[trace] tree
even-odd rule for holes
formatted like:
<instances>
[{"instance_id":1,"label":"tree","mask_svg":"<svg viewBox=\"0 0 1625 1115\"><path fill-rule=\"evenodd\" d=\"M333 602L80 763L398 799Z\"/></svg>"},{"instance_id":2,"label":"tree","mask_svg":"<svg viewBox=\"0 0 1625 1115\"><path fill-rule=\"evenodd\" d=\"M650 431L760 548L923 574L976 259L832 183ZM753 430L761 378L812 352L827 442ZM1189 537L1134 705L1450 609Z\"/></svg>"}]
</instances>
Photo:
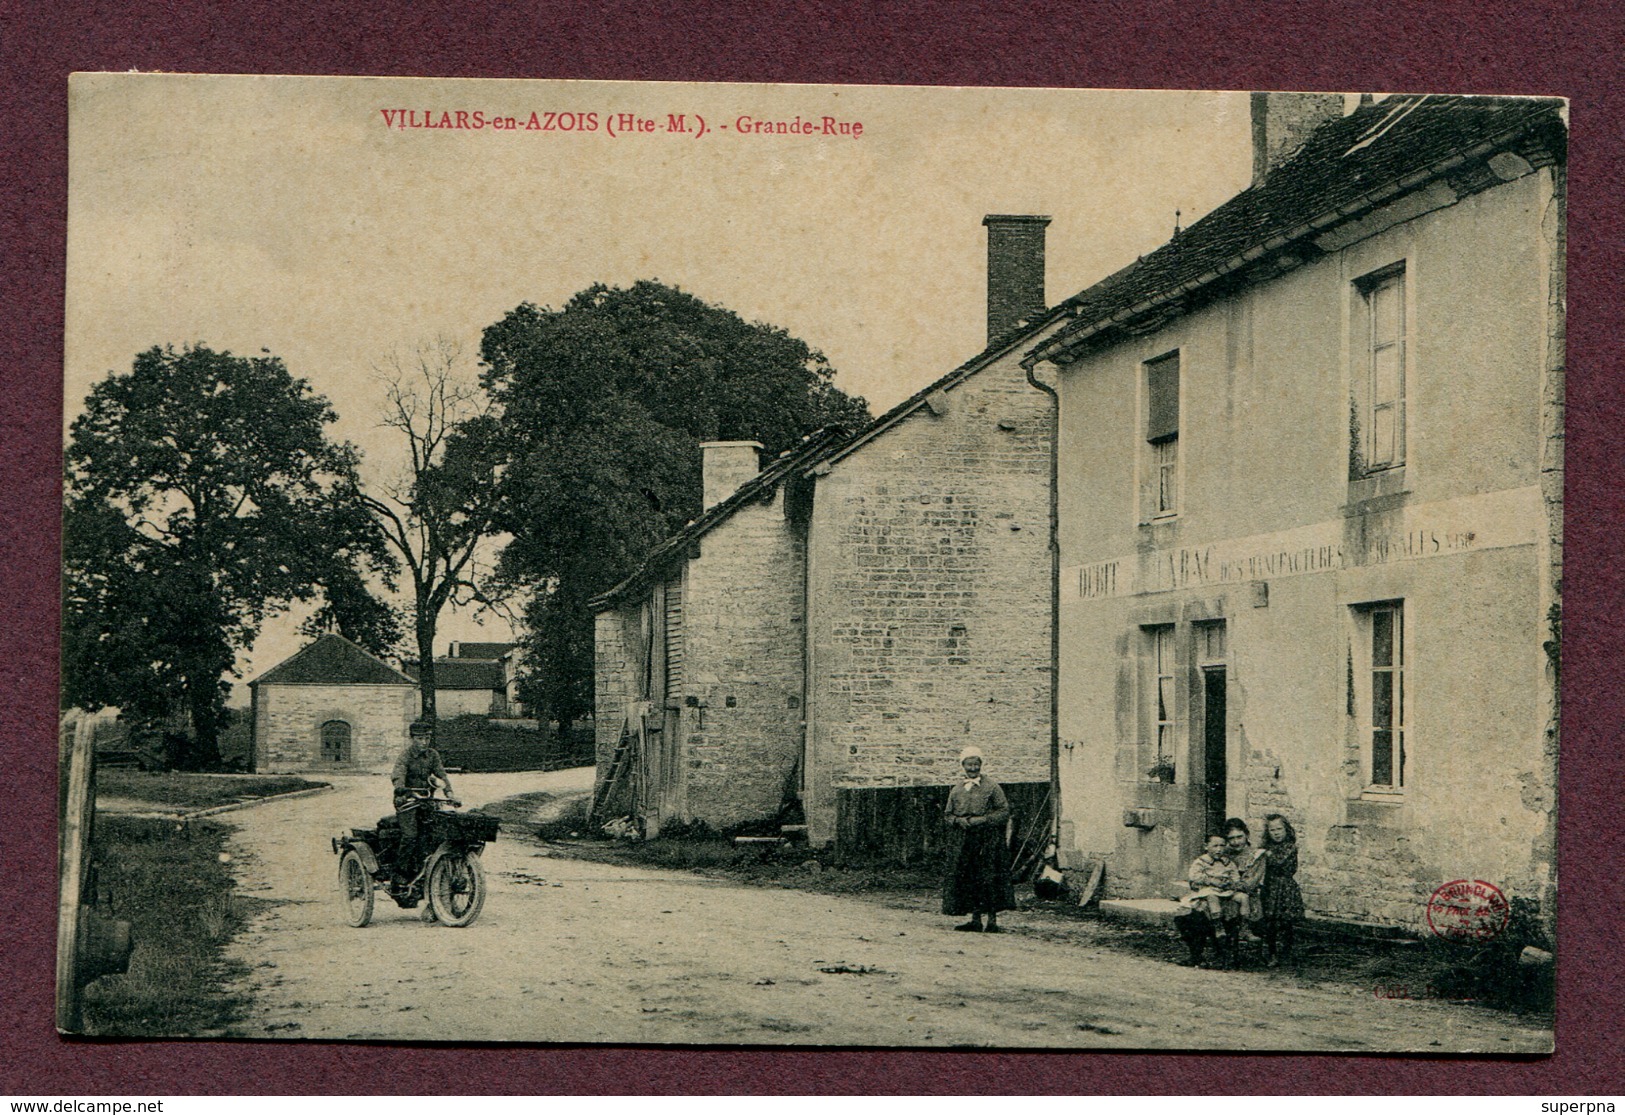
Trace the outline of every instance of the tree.
<instances>
[{"instance_id":1,"label":"tree","mask_svg":"<svg viewBox=\"0 0 1625 1115\"><path fill-rule=\"evenodd\" d=\"M501 413L498 440L508 463L501 491L501 526L512 535L499 564L502 575L531 589L526 611L527 668L521 691L547 715L567 724L592 709L593 629L588 601L632 572L648 550L701 513L701 441L758 440L773 455L825 425L858 428L869 420L867 404L832 385L833 370L823 355L778 327L745 321L733 312L656 282L642 281L624 289L593 285L557 311L523 303L485 331L482 343L484 381Z\"/></svg>"},{"instance_id":2,"label":"tree","mask_svg":"<svg viewBox=\"0 0 1625 1115\"><path fill-rule=\"evenodd\" d=\"M478 559L484 541L491 536L499 471L494 446L494 426L482 389L459 374L460 348L452 341L441 339L405 354L391 353L380 370L386 385L386 408L381 424L401 434L408 454L402 475L385 487L384 498L366 497L367 506L407 571L412 592L412 631L418 658L422 716L436 718L434 646L439 618L446 607L475 603L494 607L497 602L481 588Z\"/></svg>"},{"instance_id":3,"label":"tree","mask_svg":"<svg viewBox=\"0 0 1625 1115\"><path fill-rule=\"evenodd\" d=\"M399 654L404 636L398 609L377 595L359 570L347 566L333 570L319 584L322 597L322 605L299 625L299 634L311 638L335 631L380 658L392 658ZM392 591L397 587L391 572L375 571L384 589Z\"/></svg>"},{"instance_id":4,"label":"tree","mask_svg":"<svg viewBox=\"0 0 1625 1115\"><path fill-rule=\"evenodd\" d=\"M64 701L92 709L112 705L147 720L183 715L191 722L193 750L186 765L207 766L218 762L218 737L226 687L237 653L251 645L265 619L295 602L314 599L324 584L390 569L388 553L358 494L354 448L328 440L326 428L336 418L329 404L273 356L246 358L202 347L153 348L136 356L129 374L112 373L92 390L71 428L67 452L64 533Z\"/></svg>"}]
</instances>

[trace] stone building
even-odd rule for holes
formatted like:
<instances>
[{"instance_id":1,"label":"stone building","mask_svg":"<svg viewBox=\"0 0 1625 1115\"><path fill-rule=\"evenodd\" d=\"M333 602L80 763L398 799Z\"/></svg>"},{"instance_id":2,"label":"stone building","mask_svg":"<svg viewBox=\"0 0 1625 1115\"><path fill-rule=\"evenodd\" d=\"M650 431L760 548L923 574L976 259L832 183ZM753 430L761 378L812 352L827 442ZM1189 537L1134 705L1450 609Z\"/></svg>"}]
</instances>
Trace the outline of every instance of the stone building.
<instances>
[{"instance_id":1,"label":"stone building","mask_svg":"<svg viewBox=\"0 0 1625 1115\"><path fill-rule=\"evenodd\" d=\"M905 858L929 849L939 835L942 800L966 743L979 744L1017 804L1020 828L1041 831L1052 782L1049 506L1053 405L1030 386L1019 357L1061 320L1044 309L1044 217L989 216L988 348L847 439L826 431L759 472L754 442L705 445L705 514L653 553L636 575L598 600L596 690L601 796L625 793L608 811L640 813L647 829L667 820L699 820L718 828L800 812L815 843L835 841L850 854Z\"/></svg>"},{"instance_id":2,"label":"stone building","mask_svg":"<svg viewBox=\"0 0 1625 1115\"><path fill-rule=\"evenodd\" d=\"M702 822L717 830L777 817L798 795L805 688L804 557L811 484L798 469L840 440L840 431L822 431L761 469L757 442L718 442L703 444L704 513L654 551L634 575L595 601L595 712L599 777L594 809L602 816L635 815L652 836L668 821Z\"/></svg>"},{"instance_id":3,"label":"stone building","mask_svg":"<svg viewBox=\"0 0 1625 1115\"><path fill-rule=\"evenodd\" d=\"M987 754L987 770L1012 795L1022 829L1040 827L1051 783L1051 695L1049 506L1053 404L1030 386L1020 357L1056 326L1044 305L1044 217L988 216L988 348L901 404L816 463L807 566L808 674L806 809L810 838L894 860L929 850L939 835L945 789L960 775L957 754L970 743Z\"/></svg>"},{"instance_id":4,"label":"stone building","mask_svg":"<svg viewBox=\"0 0 1625 1115\"><path fill-rule=\"evenodd\" d=\"M407 730L418 711L418 688L412 679L339 634L325 634L250 683L252 736L250 768L258 772L310 771L389 771L407 738Z\"/></svg>"},{"instance_id":5,"label":"stone building","mask_svg":"<svg viewBox=\"0 0 1625 1115\"><path fill-rule=\"evenodd\" d=\"M1312 916L1419 929L1434 889L1453 880L1483 880L1553 913L1558 690L1555 643L1561 556L1565 123L1556 102L1452 97L1393 97L1345 115L1342 98L1254 94L1255 182L1154 253L1065 303L1065 325L1033 349L1026 362L1059 392L1059 762L1064 848L1105 863L1108 893L1129 898L1162 895L1222 818L1282 812L1297 826L1301 881Z\"/></svg>"}]
</instances>

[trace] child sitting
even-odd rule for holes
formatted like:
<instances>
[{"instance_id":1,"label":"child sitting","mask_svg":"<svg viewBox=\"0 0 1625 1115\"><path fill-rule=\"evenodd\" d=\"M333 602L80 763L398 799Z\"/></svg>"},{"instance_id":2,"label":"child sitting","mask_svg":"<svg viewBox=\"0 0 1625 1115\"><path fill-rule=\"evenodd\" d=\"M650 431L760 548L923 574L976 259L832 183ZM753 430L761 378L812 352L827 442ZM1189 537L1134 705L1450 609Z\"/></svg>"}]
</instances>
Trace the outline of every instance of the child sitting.
<instances>
[{"instance_id":1,"label":"child sitting","mask_svg":"<svg viewBox=\"0 0 1625 1115\"><path fill-rule=\"evenodd\" d=\"M1227 899L1243 923L1248 915L1248 896L1235 890L1241 880L1239 870L1229 857L1224 838L1217 835L1207 837L1205 853L1193 861L1188 872L1188 882L1192 892L1182 897L1179 902L1208 915L1213 924L1216 938L1227 937L1224 916L1224 906Z\"/></svg>"}]
</instances>

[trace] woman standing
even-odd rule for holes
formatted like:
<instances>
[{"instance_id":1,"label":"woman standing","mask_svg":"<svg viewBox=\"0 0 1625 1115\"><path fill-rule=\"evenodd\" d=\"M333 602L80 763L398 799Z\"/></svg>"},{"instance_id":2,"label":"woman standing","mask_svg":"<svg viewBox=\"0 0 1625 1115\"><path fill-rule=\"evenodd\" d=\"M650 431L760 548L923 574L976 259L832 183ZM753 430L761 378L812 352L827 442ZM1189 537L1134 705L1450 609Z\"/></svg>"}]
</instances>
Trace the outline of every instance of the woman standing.
<instances>
[{"instance_id":1,"label":"woman standing","mask_svg":"<svg viewBox=\"0 0 1625 1115\"><path fill-rule=\"evenodd\" d=\"M944 816L949 829L948 849L942 909L945 914L956 916L970 914L971 920L954 928L959 931L996 933L1002 931L997 922L997 912L1015 906L1010 874L1005 827L1011 813L1000 784L982 774L983 755L975 746L965 748L959 757L966 778L950 790Z\"/></svg>"},{"instance_id":2,"label":"woman standing","mask_svg":"<svg viewBox=\"0 0 1625 1115\"><path fill-rule=\"evenodd\" d=\"M1280 813L1266 816L1262 851L1266 861L1262 892L1262 913L1264 934L1268 952L1268 966L1275 967L1283 957L1290 961L1294 942L1295 925L1303 919L1305 911L1300 888L1295 877L1298 865L1298 856L1294 828Z\"/></svg>"}]
</instances>

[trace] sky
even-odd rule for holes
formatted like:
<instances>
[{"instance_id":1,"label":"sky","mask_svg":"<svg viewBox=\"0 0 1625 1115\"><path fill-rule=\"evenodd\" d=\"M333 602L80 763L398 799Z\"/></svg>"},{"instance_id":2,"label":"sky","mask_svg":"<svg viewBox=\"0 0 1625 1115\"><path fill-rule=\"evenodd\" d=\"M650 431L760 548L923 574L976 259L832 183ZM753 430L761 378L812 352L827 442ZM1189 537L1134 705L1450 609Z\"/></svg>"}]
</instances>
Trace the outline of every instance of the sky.
<instances>
[{"instance_id":1,"label":"sky","mask_svg":"<svg viewBox=\"0 0 1625 1115\"><path fill-rule=\"evenodd\" d=\"M333 432L364 450L364 476L377 483L399 469L398 445L378 424L383 399L377 369L389 356L440 336L459 342L474 376L481 331L523 301L556 308L585 286L657 279L801 338L827 355L842 389L866 397L877 414L978 353L985 343L986 213L1048 214L1047 301L1059 302L1165 242L1178 222L1186 226L1248 185L1251 164L1247 93L1218 93L107 74L78 74L71 81L65 417L71 423L92 385L154 345L202 344L243 354L273 353L331 401L339 416ZM271 621L237 667L247 681L299 649L298 611ZM508 638L499 619L444 616L440 640ZM815 134L758 134L751 122L813 122Z\"/></svg>"}]
</instances>

